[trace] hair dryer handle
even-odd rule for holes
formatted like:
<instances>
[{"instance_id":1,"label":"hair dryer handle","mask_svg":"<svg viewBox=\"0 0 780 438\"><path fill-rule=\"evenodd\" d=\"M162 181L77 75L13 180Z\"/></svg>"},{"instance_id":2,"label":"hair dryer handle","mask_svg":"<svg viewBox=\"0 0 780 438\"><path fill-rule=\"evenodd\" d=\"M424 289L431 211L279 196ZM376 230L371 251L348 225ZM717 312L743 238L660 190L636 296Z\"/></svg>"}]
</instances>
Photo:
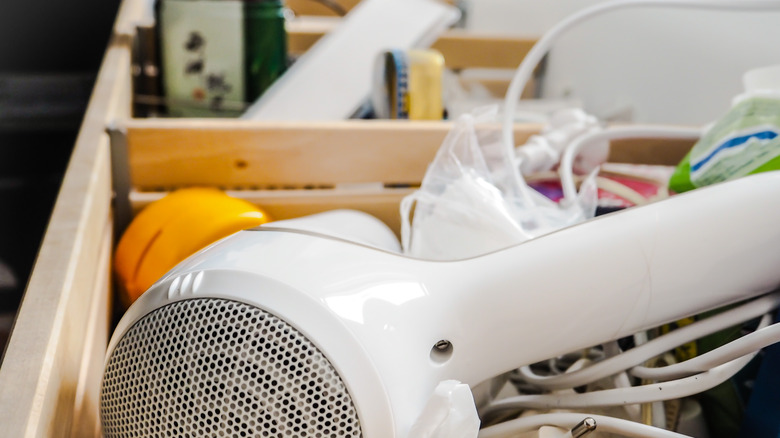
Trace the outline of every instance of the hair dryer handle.
<instances>
[{"instance_id":1,"label":"hair dryer handle","mask_svg":"<svg viewBox=\"0 0 780 438\"><path fill-rule=\"evenodd\" d=\"M748 177L700 189L652 204L615 213L541 237L508 249L448 266L449 273L441 295L458 291L460 298L440 301L453 303L462 325L479 328L463 335L473 357L493 357L495 361L482 361L489 370L474 370L479 374L461 379L473 383L516 367L613 340L684 317L722 306L773 290L780 282L780 171Z\"/></svg>"}]
</instances>

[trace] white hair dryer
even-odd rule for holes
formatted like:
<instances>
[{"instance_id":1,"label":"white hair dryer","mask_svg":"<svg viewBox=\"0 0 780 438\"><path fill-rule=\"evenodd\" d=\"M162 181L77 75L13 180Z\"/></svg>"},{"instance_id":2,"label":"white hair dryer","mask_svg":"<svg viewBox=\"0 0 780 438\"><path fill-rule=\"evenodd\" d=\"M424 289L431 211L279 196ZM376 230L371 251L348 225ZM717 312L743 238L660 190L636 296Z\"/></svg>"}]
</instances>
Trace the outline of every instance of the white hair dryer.
<instances>
[{"instance_id":1,"label":"white hair dryer","mask_svg":"<svg viewBox=\"0 0 780 438\"><path fill-rule=\"evenodd\" d=\"M317 232L317 223L336 223L333 216L274 223L228 237L183 262L159 281L131 307L119 324L110 343L101 393L101 416L106 437L155 436L324 436L405 437L438 383L451 378L473 386L520 366L626 336L673 320L768 292L780 284L780 173L774 171L704 188L656 203L605 216L493 253L461 261L435 262L409 258L385 249L389 231L375 219L353 213L341 213L344 229L358 228L379 241L347 239Z\"/></svg>"}]
</instances>

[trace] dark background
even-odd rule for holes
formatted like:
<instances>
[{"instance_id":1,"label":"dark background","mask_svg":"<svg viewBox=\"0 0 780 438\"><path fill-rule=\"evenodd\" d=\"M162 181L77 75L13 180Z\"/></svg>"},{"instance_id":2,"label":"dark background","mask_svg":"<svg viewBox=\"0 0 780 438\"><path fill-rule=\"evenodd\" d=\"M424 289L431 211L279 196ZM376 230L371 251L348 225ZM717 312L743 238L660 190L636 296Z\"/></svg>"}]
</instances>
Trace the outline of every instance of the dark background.
<instances>
[{"instance_id":1,"label":"dark background","mask_svg":"<svg viewBox=\"0 0 780 438\"><path fill-rule=\"evenodd\" d=\"M2 0L0 4L0 262L12 271L17 284L11 286L0 284L0 311L7 322L15 312L25 287L58 191L112 27L120 0L28 0L20 1ZM0 333L0 352L3 339Z\"/></svg>"}]
</instances>

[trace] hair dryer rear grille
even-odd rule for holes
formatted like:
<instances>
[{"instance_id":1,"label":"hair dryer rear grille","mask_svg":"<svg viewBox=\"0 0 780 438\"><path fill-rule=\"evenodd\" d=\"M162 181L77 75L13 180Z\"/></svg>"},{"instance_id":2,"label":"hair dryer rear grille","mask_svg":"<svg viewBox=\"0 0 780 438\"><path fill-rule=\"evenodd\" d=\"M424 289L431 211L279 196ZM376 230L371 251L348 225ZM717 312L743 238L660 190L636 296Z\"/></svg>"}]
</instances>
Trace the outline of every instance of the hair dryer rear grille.
<instances>
[{"instance_id":1,"label":"hair dryer rear grille","mask_svg":"<svg viewBox=\"0 0 780 438\"><path fill-rule=\"evenodd\" d=\"M195 299L178 302L152 312L131 327L112 352L105 371L100 402L105 437L160 437L164 436L221 437L288 436L303 437L360 437L361 431L356 411L344 384L325 356L304 336L284 321L258 308L246 304L220 299Z\"/></svg>"}]
</instances>

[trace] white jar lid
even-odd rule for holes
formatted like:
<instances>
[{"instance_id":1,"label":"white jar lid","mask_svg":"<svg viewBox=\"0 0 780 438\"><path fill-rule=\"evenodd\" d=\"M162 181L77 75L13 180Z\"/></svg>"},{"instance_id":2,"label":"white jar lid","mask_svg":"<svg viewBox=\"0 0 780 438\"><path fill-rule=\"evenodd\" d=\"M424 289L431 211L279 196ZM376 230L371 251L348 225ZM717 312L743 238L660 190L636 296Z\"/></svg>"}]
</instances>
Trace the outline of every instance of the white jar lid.
<instances>
[{"instance_id":1,"label":"white jar lid","mask_svg":"<svg viewBox=\"0 0 780 438\"><path fill-rule=\"evenodd\" d=\"M771 66L759 68L747 71L743 76L743 84L746 92L752 92L766 90L780 91L780 64Z\"/></svg>"}]
</instances>

